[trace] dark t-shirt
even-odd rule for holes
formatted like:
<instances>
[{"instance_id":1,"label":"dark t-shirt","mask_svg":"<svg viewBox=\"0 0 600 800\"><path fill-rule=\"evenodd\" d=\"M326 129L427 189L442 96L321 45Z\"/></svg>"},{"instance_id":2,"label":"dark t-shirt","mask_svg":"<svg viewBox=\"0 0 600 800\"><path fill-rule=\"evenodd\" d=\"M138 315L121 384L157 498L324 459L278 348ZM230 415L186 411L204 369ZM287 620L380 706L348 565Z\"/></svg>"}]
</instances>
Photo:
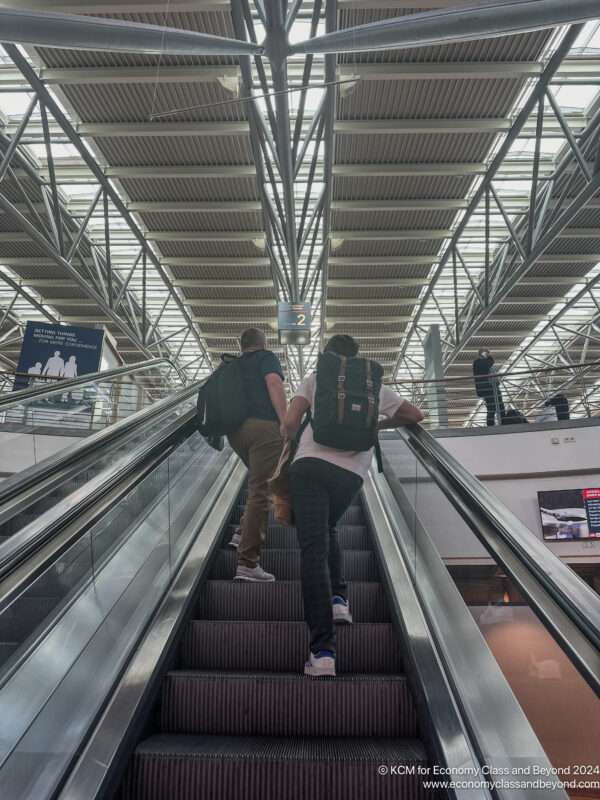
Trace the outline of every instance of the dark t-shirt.
<instances>
[{"instance_id":1,"label":"dark t-shirt","mask_svg":"<svg viewBox=\"0 0 600 800\"><path fill-rule=\"evenodd\" d=\"M284 377L279 359L271 350L259 350L246 353L241 356L241 364L244 375L249 403L249 412L248 417L266 420L279 421L269 396L265 376L271 373L279 375L283 381Z\"/></svg>"},{"instance_id":2,"label":"dark t-shirt","mask_svg":"<svg viewBox=\"0 0 600 800\"><path fill-rule=\"evenodd\" d=\"M488 377L477 377L480 376L488 376L492 371L494 360L492 356L485 357L487 358L477 357L473 363L473 374L475 378L474 383L475 383L476 393L491 393L492 389L492 383Z\"/></svg>"}]
</instances>

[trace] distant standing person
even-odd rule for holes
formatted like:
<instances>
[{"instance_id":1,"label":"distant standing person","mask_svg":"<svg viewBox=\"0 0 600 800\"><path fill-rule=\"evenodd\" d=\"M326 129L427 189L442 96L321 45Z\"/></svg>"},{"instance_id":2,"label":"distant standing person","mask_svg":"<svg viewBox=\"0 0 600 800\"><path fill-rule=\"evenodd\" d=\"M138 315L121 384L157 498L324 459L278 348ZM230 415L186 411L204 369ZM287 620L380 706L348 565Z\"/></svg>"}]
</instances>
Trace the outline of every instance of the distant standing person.
<instances>
[{"instance_id":1,"label":"distant standing person","mask_svg":"<svg viewBox=\"0 0 600 800\"><path fill-rule=\"evenodd\" d=\"M268 349L265 332L251 327L242 334L240 342L242 353L240 361L249 404L249 413L245 421L228 436L229 443L249 470L249 496L240 525L230 544L237 548L238 564L234 580L261 582L276 580L273 575L263 570L259 563L261 545L264 539L273 500L267 481L274 473L283 447L283 440L279 428L286 414L287 403L283 383L284 378L280 361L274 353Z\"/></svg>"},{"instance_id":2,"label":"distant standing person","mask_svg":"<svg viewBox=\"0 0 600 800\"><path fill-rule=\"evenodd\" d=\"M505 411L501 392L499 386L499 378L494 375L494 359L489 350L483 348L478 351L477 357L473 363L473 371L476 395L484 400L487 411L486 422L487 426L494 426L495 422L495 415L498 414L498 422L500 425L502 416Z\"/></svg>"}]
</instances>

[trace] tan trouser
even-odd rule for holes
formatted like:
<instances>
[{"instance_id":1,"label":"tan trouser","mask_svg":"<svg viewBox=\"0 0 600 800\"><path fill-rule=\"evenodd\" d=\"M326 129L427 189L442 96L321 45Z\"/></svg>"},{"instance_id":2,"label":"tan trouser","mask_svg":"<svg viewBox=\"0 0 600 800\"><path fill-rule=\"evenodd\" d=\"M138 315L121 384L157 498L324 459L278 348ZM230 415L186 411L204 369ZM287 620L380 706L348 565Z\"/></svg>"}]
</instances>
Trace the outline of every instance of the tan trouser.
<instances>
[{"instance_id":1,"label":"tan trouser","mask_svg":"<svg viewBox=\"0 0 600 800\"><path fill-rule=\"evenodd\" d=\"M269 512L273 504L273 497L267 485L267 480L274 474L283 446L283 440L279 431L279 422L249 418L228 437L231 446L249 470L249 496L241 523L240 538L238 549L238 565L253 567L258 563L260 555L260 547L264 539L268 522Z\"/></svg>"}]
</instances>

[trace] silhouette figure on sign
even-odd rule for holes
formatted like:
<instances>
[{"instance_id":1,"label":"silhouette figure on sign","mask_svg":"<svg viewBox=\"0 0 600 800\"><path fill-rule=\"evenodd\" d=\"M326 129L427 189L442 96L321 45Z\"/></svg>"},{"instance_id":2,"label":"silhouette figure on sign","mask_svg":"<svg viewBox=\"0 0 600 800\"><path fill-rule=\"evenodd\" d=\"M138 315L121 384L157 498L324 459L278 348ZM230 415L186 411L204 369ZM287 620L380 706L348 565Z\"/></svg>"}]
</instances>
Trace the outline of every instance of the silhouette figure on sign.
<instances>
[{"instance_id":1,"label":"silhouette figure on sign","mask_svg":"<svg viewBox=\"0 0 600 800\"><path fill-rule=\"evenodd\" d=\"M76 378L78 375L77 370L76 357L72 355L64 366L62 374L65 378Z\"/></svg>"},{"instance_id":2,"label":"silhouette figure on sign","mask_svg":"<svg viewBox=\"0 0 600 800\"><path fill-rule=\"evenodd\" d=\"M45 375L47 374L55 377L59 377L63 375L65 366L64 360L60 356L60 351L58 350L54 352L54 356L49 358L43 370L42 374Z\"/></svg>"}]
</instances>

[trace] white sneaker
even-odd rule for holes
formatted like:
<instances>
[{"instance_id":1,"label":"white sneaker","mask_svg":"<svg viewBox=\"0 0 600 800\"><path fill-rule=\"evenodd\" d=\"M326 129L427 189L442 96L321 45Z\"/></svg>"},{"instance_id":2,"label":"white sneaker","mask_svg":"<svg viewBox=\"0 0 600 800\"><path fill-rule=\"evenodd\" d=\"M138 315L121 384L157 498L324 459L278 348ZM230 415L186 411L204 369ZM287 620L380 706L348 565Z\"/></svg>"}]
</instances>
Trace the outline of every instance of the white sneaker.
<instances>
[{"instance_id":1,"label":"white sneaker","mask_svg":"<svg viewBox=\"0 0 600 800\"><path fill-rule=\"evenodd\" d=\"M256 565L254 568L238 565L234 580L238 581L259 582L270 582L275 581L275 576L265 571L260 565Z\"/></svg>"},{"instance_id":2,"label":"white sneaker","mask_svg":"<svg viewBox=\"0 0 600 800\"><path fill-rule=\"evenodd\" d=\"M230 541L229 540L228 546L237 549L239 545L241 539L241 535L237 532L232 535L232 537Z\"/></svg>"},{"instance_id":3,"label":"white sneaker","mask_svg":"<svg viewBox=\"0 0 600 800\"><path fill-rule=\"evenodd\" d=\"M304 673L312 677L335 677L336 673L335 666L335 655L329 651L321 651L316 655L310 653L309 659L306 663L304 669Z\"/></svg>"},{"instance_id":4,"label":"white sneaker","mask_svg":"<svg viewBox=\"0 0 600 800\"><path fill-rule=\"evenodd\" d=\"M334 623L341 623L352 624L353 620L350 612L348 602L338 596L334 596L332 600L333 616Z\"/></svg>"}]
</instances>

